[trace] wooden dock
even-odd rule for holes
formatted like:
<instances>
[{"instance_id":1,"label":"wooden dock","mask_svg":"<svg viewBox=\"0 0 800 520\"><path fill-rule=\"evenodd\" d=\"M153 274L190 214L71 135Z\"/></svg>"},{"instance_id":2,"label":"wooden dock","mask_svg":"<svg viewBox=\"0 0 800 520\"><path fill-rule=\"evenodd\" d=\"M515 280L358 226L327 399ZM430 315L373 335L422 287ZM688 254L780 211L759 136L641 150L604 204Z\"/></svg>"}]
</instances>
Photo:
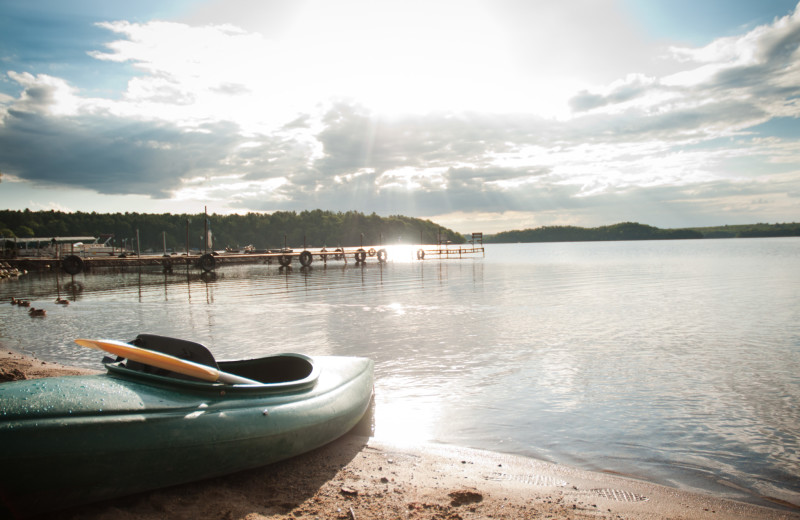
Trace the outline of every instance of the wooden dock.
<instances>
[{"instance_id":1,"label":"wooden dock","mask_svg":"<svg viewBox=\"0 0 800 520\"><path fill-rule=\"evenodd\" d=\"M304 267L310 266L316 260L324 263L336 261L361 263L373 258L379 262L386 262L388 257L386 249L365 248L339 248L328 250L324 249L287 249L275 251L239 253L217 252L201 254L143 255L95 255L89 256L67 255L62 258L42 257L24 257L4 260L14 268L27 271L60 269L69 274L78 274L82 272L90 272L97 268L117 268L147 266L161 267L167 273L177 267L186 266L208 272L224 265L252 264L256 263L277 264L283 267L290 267L293 262L297 262Z\"/></svg>"},{"instance_id":2,"label":"wooden dock","mask_svg":"<svg viewBox=\"0 0 800 520\"><path fill-rule=\"evenodd\" d=\"M434 259L460 259L473 256L479 254L485 258L485 252L483 244L483 232L472 233L471 240L466 244L455 245L440 240L436 246L421 246L417 251L416 256L418 260L423 260L427 258Z\"/></svg>"},{"instance_id":3,"label":"wooden dock","mask_svg":"<svg viewBox=\"0 0 800 520\"><path fill-rule=\"evenodd\" d=\"M416 255L418 260L433 259L447 260L450 259L460 259L469 257L473 257L478 254L485 256L485 251L483 246L454 246L451 245L447 246L431 246L427 248L419 248Z\"/></svg>"},{"instance_id":4,"label":"wooden dock","mask_svg":"<svg viewBox=\"0 0 800 520\"><path fill-rule=\"evenodd\" d=\"M136 255L128 253L83 255L69 254L59 258L49 257L24 257L3 259L13 268L26 271L59 269L73 275L83 272L90 272L98 268L120 268L145 266L160 267L167 273L178 267L195 268L207 272L213 271L220 266L258 263L277 264L283 268L290 267L295 262L304 267L310 267L313 263L344 262L354 262L358 264L373 262L384 263L388 261L388 249L382 246L361 246L363 247L311 248L285 248L280 250L236 252L214 252L208 253L159 255L155 254ZM445 243L417 246L416 253L417 260L434 259L459 259L485 254L480 233L473 233L473 239L467 244L454 245Z\"/></svg>"}]
</instances>

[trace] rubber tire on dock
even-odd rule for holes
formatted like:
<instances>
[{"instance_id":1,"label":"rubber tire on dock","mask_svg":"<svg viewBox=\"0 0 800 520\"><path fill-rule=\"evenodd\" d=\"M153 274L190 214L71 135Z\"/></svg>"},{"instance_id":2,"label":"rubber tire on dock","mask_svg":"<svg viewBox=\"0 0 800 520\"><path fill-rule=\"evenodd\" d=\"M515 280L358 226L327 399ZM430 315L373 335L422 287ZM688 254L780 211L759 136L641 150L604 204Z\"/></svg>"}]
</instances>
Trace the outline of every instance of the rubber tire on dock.
<instances>
[{"instance_id":1,"label":"rubber tire on dock","mask_svg":"<svg viewBox=\"0 0 800 520\"><path fill-rule=\"evenodd\" d=\"M75 255L69 255L63 259L61 264L64 271L70 275L74 275L80 273L84 268L84 264L83 260L79 257Z\"/></svg>"},{"instance_id":2,"label":"rubber tire on dock","mask_svg":"<svg viewBox=\"0 0 800 520\"><path fill-rule=\"evenodd\" d=\"M363 248L357 250L354 256L355 259L357 263L361 262L365 262L367 253L366 252Z\"/></svg>"},{"instance_id":3,"label":"rubber tire on dock","mask_svg":"<svg viewBox=\"0 0 800 520\"><path fill-rule=\"evenodd\" d=\"M425 254L424 250L420 249L417 252L417 259L420 260L424 260Z\"/></svg>"},{"instance_id":4,"label":"rubber tire on dock","mask_svg":"<svg viewBox=\"0 0 800 520\"><path fill-rule=\"evenodd\" d=\"M291 262L291 256L287 255L282 255L278 257L278 261L279 263L282 267L286 267L290 266Z\"/></svg>"},{"instance_id":5,"label":"rubber tire on dock","mask_svg":"<svg viewBox=\"0 0 800 520\"><path fill-rule=\"evenodd\" d=\"M387 250L383 248L377 251L377 259L380 263L384 263L387 261L388 255Z\"/></svg>"},{"instance_id":6,"label":"rubber tire on dock","mask_svg":"<svg viewBox=\"0 0 800 520\"><path fill-rule=\"evenodd\" d=\"M204 255L199 259L199 265L202 270L206 272L215 270L216 260L212 254L208 253Z\"/></svg>"},{"instance_id":7,"label":"rubber tire on dock","mask_svg":"<svg viewBox=\"0 0 800 520\"><path fill-rule=\"evenodd\" d=\"M299 257L299 260L302 266L306 267L310 265L313 261L313 257L311 253L308 251L302 251Z\"/></svg>"}]
</instances>

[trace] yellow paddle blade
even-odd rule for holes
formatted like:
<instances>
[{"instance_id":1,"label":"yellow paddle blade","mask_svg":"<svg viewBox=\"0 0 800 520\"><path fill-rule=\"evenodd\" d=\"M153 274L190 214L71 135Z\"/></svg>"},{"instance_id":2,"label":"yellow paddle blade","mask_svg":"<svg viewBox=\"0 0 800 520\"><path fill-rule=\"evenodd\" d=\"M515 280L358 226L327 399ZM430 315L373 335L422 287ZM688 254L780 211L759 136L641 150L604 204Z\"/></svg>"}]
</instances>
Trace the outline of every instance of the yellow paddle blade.
<instances>
[{"instance_id":1,"label":"yellow paddle blade","mask_svg":"<svg viewBox=\"0 0 800 520\"><path fill-rule=\"evenodd\" d=\"M114 340L108 340L76 339L75 342L79 345L104 351L130 360L208 381L214 382L219 379L219 371L215 368L185 360L159 352L140 348L130 344Z\"/></svg>"}]
</instances>

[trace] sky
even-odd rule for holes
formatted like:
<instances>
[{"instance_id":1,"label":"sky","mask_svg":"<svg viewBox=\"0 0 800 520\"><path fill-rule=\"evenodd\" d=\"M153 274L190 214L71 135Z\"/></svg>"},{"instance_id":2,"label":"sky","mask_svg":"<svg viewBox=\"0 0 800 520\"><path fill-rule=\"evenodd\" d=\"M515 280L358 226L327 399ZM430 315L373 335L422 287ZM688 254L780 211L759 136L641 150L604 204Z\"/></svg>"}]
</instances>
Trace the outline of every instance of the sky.
<instances>
[{"instance_id":1,"label":"sky","mask_svg":"<svg viewBox=\"0 0 800 520\"><path fill-rule=\"evenodd\" d=\"M554 225L598 226L630 221L666 228L800 221L800 7L795 0L203 0L196 1L0 0L0 209L160 213L235 213L314 210L347 211L426 218L459 232L494 232Z\"/></svg>"}]
</instances>

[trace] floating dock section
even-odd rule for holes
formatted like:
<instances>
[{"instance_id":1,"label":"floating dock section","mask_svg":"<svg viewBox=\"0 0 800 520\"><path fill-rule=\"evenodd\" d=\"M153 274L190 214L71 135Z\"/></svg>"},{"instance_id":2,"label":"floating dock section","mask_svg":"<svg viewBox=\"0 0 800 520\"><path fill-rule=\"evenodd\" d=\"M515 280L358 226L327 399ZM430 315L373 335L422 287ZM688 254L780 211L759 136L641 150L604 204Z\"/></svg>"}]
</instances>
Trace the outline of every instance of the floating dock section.
<instances>
[{"instance_id":1,"label":"floating dock section","mask_svg":"<svg viewBox=\"0 0 800 520\"><path fill-rule=\"evenodd\" d=\"M461 244L455 245L440 241L436 246L426 246L420 247L417 251L416 256L418 260L433 259L459 259L467 257L473 257L478 254L485 258L485 251L483 245L483 233L472 233L471 241L467 244Z\"/></svg>"}]
</instances>

